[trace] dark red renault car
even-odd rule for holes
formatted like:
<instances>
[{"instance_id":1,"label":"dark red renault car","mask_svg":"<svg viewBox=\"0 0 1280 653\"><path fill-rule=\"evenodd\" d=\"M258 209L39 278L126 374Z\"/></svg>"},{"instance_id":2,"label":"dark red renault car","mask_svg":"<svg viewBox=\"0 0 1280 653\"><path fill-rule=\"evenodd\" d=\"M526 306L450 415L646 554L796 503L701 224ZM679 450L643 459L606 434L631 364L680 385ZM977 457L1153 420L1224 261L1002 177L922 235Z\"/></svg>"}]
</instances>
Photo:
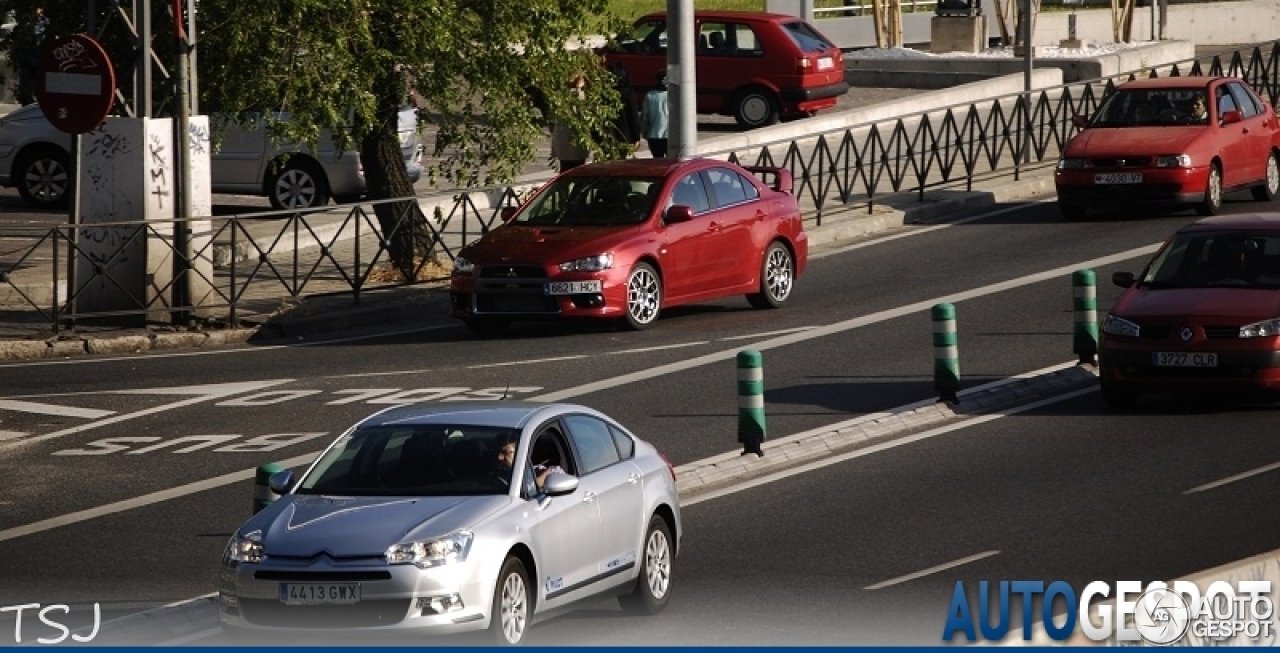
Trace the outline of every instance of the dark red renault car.
<instances>
[{"instance_id":1,"label":"dark red renault car","mask_svg":"<svg viewBox=\"0 0 1280 653\"><path fill-rule=\"evenodd\" d=\"M550 181L518 209L508 209L504 223L458 253L451 277L452 314L480 333L498 332L514 321L569 318L607 319L635 331L651 326L664 308L741 294L756 308L778 308L788 301L807 263L808 243L789 170L772 167L742 167L721 160L634 159L596 163L574 169Z\"/></svg>"},{"instance_id":2,"label":"dark red renault car","mask_svg":"<svg viewBox=\"0 0 1280 653\"><path fill-rule=\"evenodd\" d=\"M1152 391L1222 392L1231 396L1256 395L1271 399L1280 398L1280 213L1265 213L1203 219L1177 231L1162 247L1142 273L1116 272L1112 281L1125 289L1101 326L1099 357L1102 396L1112 408L1132 407L1142 393Z\"/></svg>"}]
</instances>

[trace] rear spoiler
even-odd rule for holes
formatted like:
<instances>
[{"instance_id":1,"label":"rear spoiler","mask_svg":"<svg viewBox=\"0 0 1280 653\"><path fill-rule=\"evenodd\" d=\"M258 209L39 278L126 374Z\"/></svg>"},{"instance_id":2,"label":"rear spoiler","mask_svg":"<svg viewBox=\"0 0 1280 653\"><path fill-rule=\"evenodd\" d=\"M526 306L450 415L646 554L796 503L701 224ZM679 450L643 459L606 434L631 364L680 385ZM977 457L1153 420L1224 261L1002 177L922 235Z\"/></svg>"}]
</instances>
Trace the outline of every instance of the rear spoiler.
<instances>
[{"instance_id":1,"label":"rear spoiler","mask_svg":"<svg viewBox=\"0 0 1280 653\"><path fill-rule=\"evenodd\" d=\"M794 192L794 184L792 175L789 169L771 166L743 166L743 168L756 175L765 183L771 187L774 191L790 194Z\"/></svg>"}]
</instances>

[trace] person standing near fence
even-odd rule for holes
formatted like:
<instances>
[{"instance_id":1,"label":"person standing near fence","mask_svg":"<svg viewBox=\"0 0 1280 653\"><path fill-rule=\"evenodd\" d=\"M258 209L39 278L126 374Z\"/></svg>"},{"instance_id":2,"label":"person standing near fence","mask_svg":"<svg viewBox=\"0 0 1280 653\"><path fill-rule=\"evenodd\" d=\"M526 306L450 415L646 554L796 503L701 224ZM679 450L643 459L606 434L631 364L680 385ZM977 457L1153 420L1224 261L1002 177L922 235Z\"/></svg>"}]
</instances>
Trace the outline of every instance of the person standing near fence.
<instances>
[{"instance_id":1,"label":"person standing near fence","mask_svg":"<svg viewBox=\"0 0 1280 653\"><path fill-rule=\"evenodd\" d=\"M589 156L588 150L581 144L575 131L570 124L561 119L555 122L552 132L551 154L557 160L560 172L562 173L584 164ZM585 92L586 76L580 72L570 81L571 100L577 104L585 100Z\"/></svg>"},{"instance_id":2,"label":"person standing near fence","mask_svg":"<svg viewBox=\"0 0 1280 653\"><path fill-rule=\"evenodd\" d=\"M658 75L658 87L647 92L641 111L641 130L648 144L653 157L659 158L667 157L669 121L668 94L668 86L665 72Z\"/></svg>"}]
</instances>

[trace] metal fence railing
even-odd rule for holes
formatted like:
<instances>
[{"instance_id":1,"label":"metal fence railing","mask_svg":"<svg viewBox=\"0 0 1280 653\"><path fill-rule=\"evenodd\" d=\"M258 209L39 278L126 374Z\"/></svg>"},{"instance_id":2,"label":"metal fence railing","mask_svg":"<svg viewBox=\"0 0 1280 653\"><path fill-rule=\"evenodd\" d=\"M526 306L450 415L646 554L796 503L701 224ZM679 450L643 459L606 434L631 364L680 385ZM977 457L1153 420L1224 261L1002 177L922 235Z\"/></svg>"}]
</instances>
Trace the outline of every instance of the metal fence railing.
<instances>
[{"instance_id":1,"label":"metal fence railing","mask_svg":"<svg viewBox=\"0 0 1280 653\"><path fill-rule=\"evenodd\" d=\"M173 223L113 223L0 233L0 321L43 322L56 331L79 319L134 315L152 321L192 315L235 325L247 312L269 312L270 306L309 296L342 293L358 303L363 293L381 288L443 280L459 248L500 223L501 208L518 204L526 187L499 186L447 191L431 198L410 198L305 211L203 218L189 222L194 244L182 255L174 249ZM731 151L703 153L747 165L777 165L791 170L807 224L818 225L835 210L863 203L870 207L888 194L919 193L941 185L972 184L975 177L992 173L1019 175L1029 166L1054 161L1075 131L1073 116L1092 113L1117 83L1140 76L1236 75L1248 81L1273 107L1280 98L1280 47L1279 41L1221 54L1171 63L1119 76L1008 95L810 135L798 140L780 140ZM123 282L127 248L142 241L178 262L174 274L148 278L144 284ZM418 251L432 254L415 260L407 279L390 266L391 243L412 233ZM86 309L94 293L123 293L128 299L109 310ZM198 286L198 298L183 303L173 289ZM116 253L101 250L104 232L121 245ZM139 285L147 287L134 298L128 289ZM412 209L414 204L427 207L429 216Z\"/></svg>"}]
</instances>

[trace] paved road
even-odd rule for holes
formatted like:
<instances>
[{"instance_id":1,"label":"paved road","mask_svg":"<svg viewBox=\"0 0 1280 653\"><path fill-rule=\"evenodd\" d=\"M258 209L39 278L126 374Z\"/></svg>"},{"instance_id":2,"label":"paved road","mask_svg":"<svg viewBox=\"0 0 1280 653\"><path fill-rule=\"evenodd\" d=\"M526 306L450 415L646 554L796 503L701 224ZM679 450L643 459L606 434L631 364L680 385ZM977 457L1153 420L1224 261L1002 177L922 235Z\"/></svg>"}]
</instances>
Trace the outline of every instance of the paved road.
<instances>
[{"instance_id":1,"label":"paved road","mask_svg":"<svg viewBox=\"0 0 1280 653\"><path fill-rule=\"evenodd\" d=\"M511 391L518 396L570 398L612 412L681 463L734 448L734 353L747 346L764 350L770 436L778 437L932 396L928 305L945 299L957 304L965 387L1070 360L1070 271L1087 265L1105 280L1114 269L1135 269L1154 244L1193 216L1100 216L1086 223L1063 223L1049 205L1033 204L949 227L904 229L901 237L819 254L787 310L760 312L735 299L670 313L653 330L629 335L599 328L518 327L508 338L477 341L447 319L416 325L413 333L300 347L242 347L197 355L150 355L9 364L0 378L0 414L10 444L0 446L0 474L9 484L0 523L0 605L100 602L119 613L209 593L221 547L249 510L247 480L202 482L270 460L300 460L348 423L391 402ZM1158 548L1165 494L1267 462L1268 411L1185 412L1173 400L1155 399L1136 415L1110 416L1091 395L691 506L678 600L660 620L632 620L605 603L536 630L540 643L936 643L945 614L936 597L955 579L1170 577L1275 547L1262 493L1236 497L1226 518L1264 514L1260 525L1240 524L1230 541L1183 536L1197 528L1226 528L1215 502L1177 502L1177 541ZM867 586L986 551L1001 551L959 571L880 592ZM107 514L101 506L138 499L138 507ZM1258 204L1231 198L1228 212L1256 210ZM1109 306L1119 289L1099 287L1099 305Z\"/></svg>"}]
</instances>

